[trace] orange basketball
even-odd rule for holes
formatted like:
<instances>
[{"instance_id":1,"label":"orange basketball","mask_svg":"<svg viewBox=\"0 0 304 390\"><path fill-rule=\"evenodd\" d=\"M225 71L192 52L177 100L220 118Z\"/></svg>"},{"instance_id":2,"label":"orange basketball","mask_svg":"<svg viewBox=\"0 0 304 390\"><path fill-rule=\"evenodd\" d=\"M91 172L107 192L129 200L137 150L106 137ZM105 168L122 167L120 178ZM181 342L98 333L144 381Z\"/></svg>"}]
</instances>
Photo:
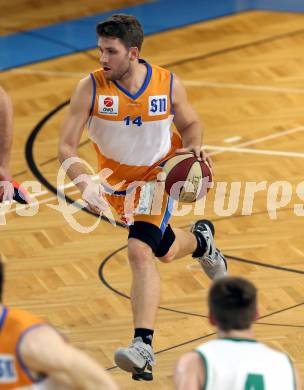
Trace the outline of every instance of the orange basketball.
<instances>
[{"instance_id":1,"label":"orange basketball","mask_svg":"<svg viewBox=\"0 0 304 390\"><path fill-rule=\"evenodd\" d=\"M181 202L190 203L202 198L210 190L210 183L212 183L212 173L210 167L205 161L201 161L191 153L183 153L175 156L168 160L163 167L163 171L166 173L165 186L165 190L173 199L181 201Z\"/></svg>"}]
</instances>

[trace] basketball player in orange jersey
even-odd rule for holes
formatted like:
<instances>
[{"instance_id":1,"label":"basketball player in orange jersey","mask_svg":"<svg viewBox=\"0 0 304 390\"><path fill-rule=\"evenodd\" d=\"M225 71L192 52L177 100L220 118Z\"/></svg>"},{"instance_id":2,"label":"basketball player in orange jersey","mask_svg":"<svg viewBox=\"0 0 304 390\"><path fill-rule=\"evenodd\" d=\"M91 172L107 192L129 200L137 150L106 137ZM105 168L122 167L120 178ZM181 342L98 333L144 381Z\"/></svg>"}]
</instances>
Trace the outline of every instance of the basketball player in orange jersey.
<instances>
[{"instance_id":1,"label":"basketball player in orange jersey","mask_svg":"<svg viewBox=\"0 0 304 390\"><path fill-rule=\"evenodd\" d=\"M105 211L109 203L129 226L128 247L128 256L132 274L131 300L135 330L133 343L127 348L121 348L115 352L115 361L121 369L131 372L134 380L152 380L152 366L155 362L153 351L151 346L155 319L160 297L160 279L155 258L167 263L191 253L212 280L227 275L226 260L214 244L214 229L211 222L205 220L197 221L190 232L171 228L168 222L172 211L172 199L165 194L160 214L155 215L147 205L148 193L154 189L157 175L161 170L162 163L179 152L192 152L198 157L205 158L201 150L202 128L197 115L187 100L186 92L179 79L167 70L150 64L139 57L143 36L142 27L134 16L119 14L110 17L97 25L97 29L101 68L80 81L72 97L70 107L61 129L59 152L59 159L64 165L70 178L75 181L90 209L99 214ZM77 147L86 123L98 157L99 169L109 168L112 173L107 179L107 185L94 185L81 162L70 164L77 155ZM135 199L131 223L127 197L133 193ZM116 186L122 184L112 193L107 193L109 185ZM170 127L173 121L180 135L171 132ZM141 187L136 186L138 181L144 183Z\"/></svg>"},{"instance_id":2,"label":"basketball player in orange jersey","mask_svg":"<svg viewBox=\"0 0 304 390\"><path fill-rule=\"evenodd\" d=\"M55 329L32 314L25 311L8 307L2 304L2 295L4 280L4 268L0 259L0 390L20 389L31 390L118 390L117 386L108 374L93 360L79 350L69 345Z\"/></svg>"}]
</instances>

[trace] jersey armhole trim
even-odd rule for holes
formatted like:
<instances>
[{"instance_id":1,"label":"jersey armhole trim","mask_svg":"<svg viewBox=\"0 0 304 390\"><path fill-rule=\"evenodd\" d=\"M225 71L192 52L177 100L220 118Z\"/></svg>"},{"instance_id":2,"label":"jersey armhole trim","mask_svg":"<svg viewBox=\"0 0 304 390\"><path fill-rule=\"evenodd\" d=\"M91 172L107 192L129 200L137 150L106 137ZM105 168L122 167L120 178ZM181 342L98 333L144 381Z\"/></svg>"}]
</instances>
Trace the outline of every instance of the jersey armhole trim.
<instances>
[{"instance_id":1,"label":"jersey armhole trim","mask_svg":"<svg viewBox=\"0 0 304 390\"><path fill-rule=\"evenodd\" d=\"M22 342L24 337L31 331L39 327L46 326L50 327L50 325L46 323L39 323L31 326L24 330L19 337L16 347L16 356L21 368L29 379L33 382L31 383L37 383L41 382L45 379L46 379L47 375L38 373L36 377L33 376L30 370L26 365L21 356L20 351L20 346Z\"/></svg>"},{"instance_id":2,"label":"jersey armhole trim","mask_svg":"<svg viewBox=\"0 0 304 390\"><path fill-rule=\"evenodd\" d=\"M96 81L92 73L90 73L91 81L92 79L93 88L92 99L90 111L90 116L92 115L94 108L96 93Z\"/></svg>"},{"instance_id":3,"label":"jersey armhole trim","mask_svg":"<svg viewBox=\"0 0 304 390\"><path fill-rule=\"evenodd\" d=\"M0 332L2 328L3 328L5 320L7 316L8 310L6 306L3 306L3 309L0 320Z\"/></svg>"},{"instance_id":4,"label":"jersey armhole trim","mask_svg":"<svg viewBox=\"0 0 304 390\"><path fill-rule=\"evenodd\" d=\"M202 390L207 390L208 380L208 367L207 360L205 356L202 352L198 350L194 350L194 352L198 354L200 357L204 367L205 373L205 379L204 384L202 388Z\"/></svg>"},{"instance_id":5,"label":"jersey armhole trim","mask_svg":"<svg viewBox=\"0 0 304 390\"><path fill-rule=\"evenodd\" d=\"M173 106L173 81L174 77L173 73L170 73L170 110L171 114L175 114Z\"/></svg>"}]
</instances>

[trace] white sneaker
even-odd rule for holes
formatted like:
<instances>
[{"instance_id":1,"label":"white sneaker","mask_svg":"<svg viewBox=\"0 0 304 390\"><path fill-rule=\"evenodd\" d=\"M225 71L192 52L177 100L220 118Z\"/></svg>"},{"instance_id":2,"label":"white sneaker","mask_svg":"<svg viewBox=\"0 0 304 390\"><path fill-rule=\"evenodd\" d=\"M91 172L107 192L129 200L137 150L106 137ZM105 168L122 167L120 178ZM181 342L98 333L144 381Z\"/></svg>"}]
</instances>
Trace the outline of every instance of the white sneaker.
<instances>
[{"instance_id":1,"label":"white sneaker","mask_svg":"<svg viewBox=\"0 0 304 390\"><path fill-rule=\"evenodd\" d=\"M222 277L227 276L227 263L225 258L219 249L215 248L214 237L214 229L213 225L210 221L204 220L199 220L192 226L191 231L193 233L198 233L205 241L207 245L206 251L204 255L196 258L205 272L209 278L213 280L218 279Z\"/></svg>"},{"instance_id":2,"label":"white sneaker","mask_svg":"<svg viewBox=\"0 0 304 390\"><path fill-rule=\"evenodd\" d=\"M132 378L135 380L144 380L149 381L153 380L152 367L155 363L155 359L153 351L151 346L143 342L141 337L136 337L132 342L130 346L126 348L120 348L115 352L114 359L118 367L125 371L132 372Z\"/></svg>"}]
</instances>

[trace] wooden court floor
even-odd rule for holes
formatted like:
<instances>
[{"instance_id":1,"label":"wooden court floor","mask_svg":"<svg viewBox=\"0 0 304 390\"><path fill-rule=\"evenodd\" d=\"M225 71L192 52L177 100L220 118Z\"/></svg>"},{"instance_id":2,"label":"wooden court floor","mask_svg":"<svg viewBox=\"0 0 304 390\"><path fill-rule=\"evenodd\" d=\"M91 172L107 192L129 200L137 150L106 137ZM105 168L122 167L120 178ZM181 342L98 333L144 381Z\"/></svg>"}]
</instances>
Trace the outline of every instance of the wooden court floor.
<instances>
[{"instance_id":1,"label":"wooden court floor","mask_svg":"<svg viewBox=\"0 0 304 390\"><path fill-rule=\"evenodd\" d=\"M246 276L259 287L260 318L254 328L257 338L289 354L304 377L304 245L303 236L304 214L303 208L304 198L303 168L304 124L303 114L304 100L304 15L261 11L244 13L173 30L146 38L142 56L149 61L166 67L179 75L186 85L189 97L204 123L205 130L204 141L213 157L215 168L215 186L209 193L205 203L185 215L173 217L173 224L188 229L191 222L203 215L215 222L217 244L228 257L230 274ZM35 190L40 210L33 216L19 216L14 207L1 217L0 252L7 265L6 302L10 305L31 310L57 326L73 343L94 357L105 367L109 368L122 389L172 389L172 374L175 361L181 354L214 337L214 330L207 321L206 297L210 282L189 256L172 264L159 264L162 280L161 308L158 314L154 347L157 354L154 383L134 383L127 374L114 367L113 352L117 347L128 344L132 336L132 322L129 295L130 277L125 248L127 232L122 228L103 221L89 234L80 233L70 226L59 211L50 206L59 205L55 194L43 185ZM11 169L18 181L36 180L25 157L25 146L40 120L68 99L77 81L84 75L98 67L97 52L93 50L7 71L1 74L1 83L12 96L15 114L14 127L15 133ZM59 165L56 158L59 127L66 109L66 105L44 123L29 150L33 151L33 160L44 180L56 188ZM85 134L78 154L94 167L97 161ZM79 210L74 216L81 226L91 227L97 218ZM72 186L64 191L76 200L80 197ZM259 183L260 188L252 200L249 190L254 184ZM175 210L181 214L186 210Z\"/></svg>"}]
</instances>

